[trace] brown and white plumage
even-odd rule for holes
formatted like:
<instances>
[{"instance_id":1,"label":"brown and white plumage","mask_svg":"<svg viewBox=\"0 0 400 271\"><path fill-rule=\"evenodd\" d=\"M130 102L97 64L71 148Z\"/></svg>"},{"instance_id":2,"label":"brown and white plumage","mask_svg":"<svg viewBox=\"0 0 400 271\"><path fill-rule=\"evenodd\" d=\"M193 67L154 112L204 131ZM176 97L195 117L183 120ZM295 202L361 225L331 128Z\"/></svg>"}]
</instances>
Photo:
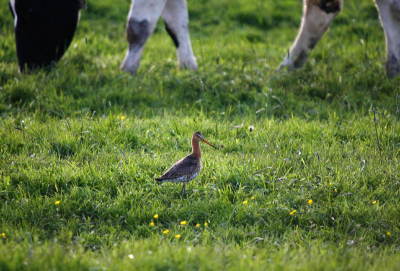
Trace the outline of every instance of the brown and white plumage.
<instances>
[{"instance_id":1,"label":"brown and white plumage","mask_svg":"<svg viewBox=\"0 0 400 271\"><path fill-rule=\"evenodd\" d=\"M197 177L202 167L201 162L201 151L199 142L202 141L217 149L219 149L213 145L205 140L201 132L197 131L192 136L192 153L186 156L180 160L176 162L173 166L160 177L155 180L159 182L165 182L163 181L178 183L184 183L180 194L184 193L184 196L186 196L185 184L190 181Z\"/></svg>"}]
</instances>

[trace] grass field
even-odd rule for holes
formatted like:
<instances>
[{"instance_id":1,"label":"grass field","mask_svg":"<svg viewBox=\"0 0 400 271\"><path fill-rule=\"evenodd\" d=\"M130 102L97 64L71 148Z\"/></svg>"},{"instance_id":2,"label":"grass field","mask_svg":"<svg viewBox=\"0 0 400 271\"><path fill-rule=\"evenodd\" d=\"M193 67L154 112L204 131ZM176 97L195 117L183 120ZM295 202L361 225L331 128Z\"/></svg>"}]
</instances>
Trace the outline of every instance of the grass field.
<instances>
[{"instance_id":1,"label":"grass field","mask_svg":"<svg viewBox=\"0 0 400 271\"><path fill-rule=\"evenodd\" d=\"M293 72L276 70L295 37L300 22L302 5L301 0L263 1L238 0L188 1L192 44L199 66L199 72L178 71L174 47L161 22L147 44L137 77L118 70L126 49L125 24L130 2L126 0L88 1L88 9L81 11L81 20L72 45L57 67L48 74L42 71L22 75L18 73L12 18L5 0L0 0L0 235L0 270L364 270L398 270L400 266L400 106L396 97L400 92L400 78L387 79L384 69L385 50L384 37L373 1L345 0L343 11L311 54L303 69ZM179 196L181 186L176 184L156 184L154 180L176 161L190 152L190 136L199 129L208 141L221 147L219 151L203 144L203 170L196 180L187 185L188 199Z\"/></svg>"}]
</instances>

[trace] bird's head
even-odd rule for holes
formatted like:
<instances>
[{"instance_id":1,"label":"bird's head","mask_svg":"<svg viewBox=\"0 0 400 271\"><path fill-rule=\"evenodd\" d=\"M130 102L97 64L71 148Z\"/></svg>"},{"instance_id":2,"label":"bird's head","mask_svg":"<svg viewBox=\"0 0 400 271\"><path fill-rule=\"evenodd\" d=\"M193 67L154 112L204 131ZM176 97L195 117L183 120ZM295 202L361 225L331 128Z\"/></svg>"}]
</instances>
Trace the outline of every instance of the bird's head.
<instances>
[{"instance_id":1,"label":"bird's head","mask_svg":"<svg viewBox=\"0 0 400 271\"><path fill-rule=\"evenodd\" d=\"M200 131L196 131L193 135L193 139L194 137L198 142L201 141L215 148L215 149L219 149L218 148L207 141L205 140L201 132Z\"/></svg>"}]
</instances>

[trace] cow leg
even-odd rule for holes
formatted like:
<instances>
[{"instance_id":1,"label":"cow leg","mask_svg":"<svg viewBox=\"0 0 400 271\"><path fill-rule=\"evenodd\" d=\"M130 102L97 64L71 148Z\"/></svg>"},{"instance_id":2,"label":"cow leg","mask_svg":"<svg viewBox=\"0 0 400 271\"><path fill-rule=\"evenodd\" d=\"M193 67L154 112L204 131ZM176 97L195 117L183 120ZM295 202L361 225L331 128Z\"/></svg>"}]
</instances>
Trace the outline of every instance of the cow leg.
<instances>
[{"instance_id":1,"label":"cow leg","mask_svg":"<svg viewBox=\"0 0 400 271\"><path fill-rule=\"evenodd\" d=\"M400 0L375 0L380 16L379 15L385 33L386 41L386 69L389 77L393 77L400 73Z\"/></svg>"},{"instance_id":2,"label":"cow leg","mask_svg":"<svg viewBox=\"0 0 400 271\"><path fill-rule=\"evenodd\" d=\"M14 19L14 27L16 27L18 18L17 19L17 15L15 9L15 0L10 0L9 5L10 10Z\"/></svg>"},{"instance_id":3,"label":"cow leg","mask_svg":"<svg viewBox=\"0 0 400 271\"><path fill-rule=\"evenodd\" d=\"M14 18L16 47L20 72L28 71L43 67L47 70L51 68L52 64L58 62L68 48L73 38L79 18L79 11L80 7L78 1L65 0L49 1L37 1L9 0L10 8Z\"/></svg>"},{"instance_id":4,"label":"cow leg","mask_svg":"<svg viewBox=\"0 0 400 271\"><path fill-rule=\"evenodd\" d=\"M281 64L280 68L287 67L291 70L301 67L307 59L307 52L315 47L317 43L323 35L328 29L333 20L341 10L343 5L342 0L303 0L304 5L301 26L297 37L294 44Z\"/></svg>"},{"instance_id":5,"label":"cow leg","mask_svg":"<svg viewBox=\"0 0 400 271\"><path fill-rule=\"evenodd\" d=\"M124 61L121 67L122 70L135 74L138 68L145 43L154 31L158 20L165 6L166 0L133 0L128 18L126 30L127 32L127 40L129 44Z\"/></svg>"},{"instance_id":6,"label":"cow leg","mask_svg":"<svg viewBox=\"0 0 400 271\"><path fill-rule=\"evenodd\" d=\"M187 8L187 4L186 0L168 0L162 13L162 16L165 22L166 29L168 33L171 37L177 49L177 52L179 63L180 68L185 68L195 70L199 69L198 68L196 60L192 50L189 33L189 20Z\"/></svg>"}]
</instances>

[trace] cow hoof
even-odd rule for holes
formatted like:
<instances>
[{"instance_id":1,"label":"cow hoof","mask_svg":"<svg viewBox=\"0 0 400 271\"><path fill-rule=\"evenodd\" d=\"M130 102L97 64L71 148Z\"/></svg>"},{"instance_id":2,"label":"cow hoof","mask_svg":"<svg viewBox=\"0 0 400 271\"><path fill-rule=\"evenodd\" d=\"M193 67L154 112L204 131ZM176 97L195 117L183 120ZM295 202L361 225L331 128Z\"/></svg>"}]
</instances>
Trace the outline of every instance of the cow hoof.
<instances>
[{"instance_id":1,"label":"cow hoof","mask_svg":"<svg viewBox=\"0 0 400 271\"><path fill-rule=\"evenodd\" d=\"M134 66L127 64L125 61L121 66L120 68L122 71L132 73L130 74L135 75L137 74L137 71L138 67L136 66Z\"/></svg>"},{"instance_id":2,"label":"cow hoof","mask_svg":"<svg viewBox=\"0 0 400 271\"><path fill-rule=\"evenodd\" d=\"M289 70L294 70L302 67L306 61L307 59L307 52L306 50L302 50L298 53L296 54L292 54L290 51L288 54L282 62L280 66L280 69L286 68Z\"/></svg>"},{"instance_id":3,"label":"cow hoof","mask_svg":"<svg viewBox=\"0 0 400 271\"><path fill-rule=\"evenodd\" d=\"M292 71L296 69L293 64L293 62L287 59L286 59L280 64L279 69L279 70L283 70L286 69L290 71Z\"/></svg>"},{"instance_id":4,"label":"cow hoof","mask_svg":"<svg viewBox=\"0 0 400 271\"><path fill-rule=\"evenodd\" d=\"M198 70L198 66L196 60L191 60L193 61L189 61L184 63L180 63L179 68L182 69L192 70L196 71Z\"/></svg>"}]
</instances>

